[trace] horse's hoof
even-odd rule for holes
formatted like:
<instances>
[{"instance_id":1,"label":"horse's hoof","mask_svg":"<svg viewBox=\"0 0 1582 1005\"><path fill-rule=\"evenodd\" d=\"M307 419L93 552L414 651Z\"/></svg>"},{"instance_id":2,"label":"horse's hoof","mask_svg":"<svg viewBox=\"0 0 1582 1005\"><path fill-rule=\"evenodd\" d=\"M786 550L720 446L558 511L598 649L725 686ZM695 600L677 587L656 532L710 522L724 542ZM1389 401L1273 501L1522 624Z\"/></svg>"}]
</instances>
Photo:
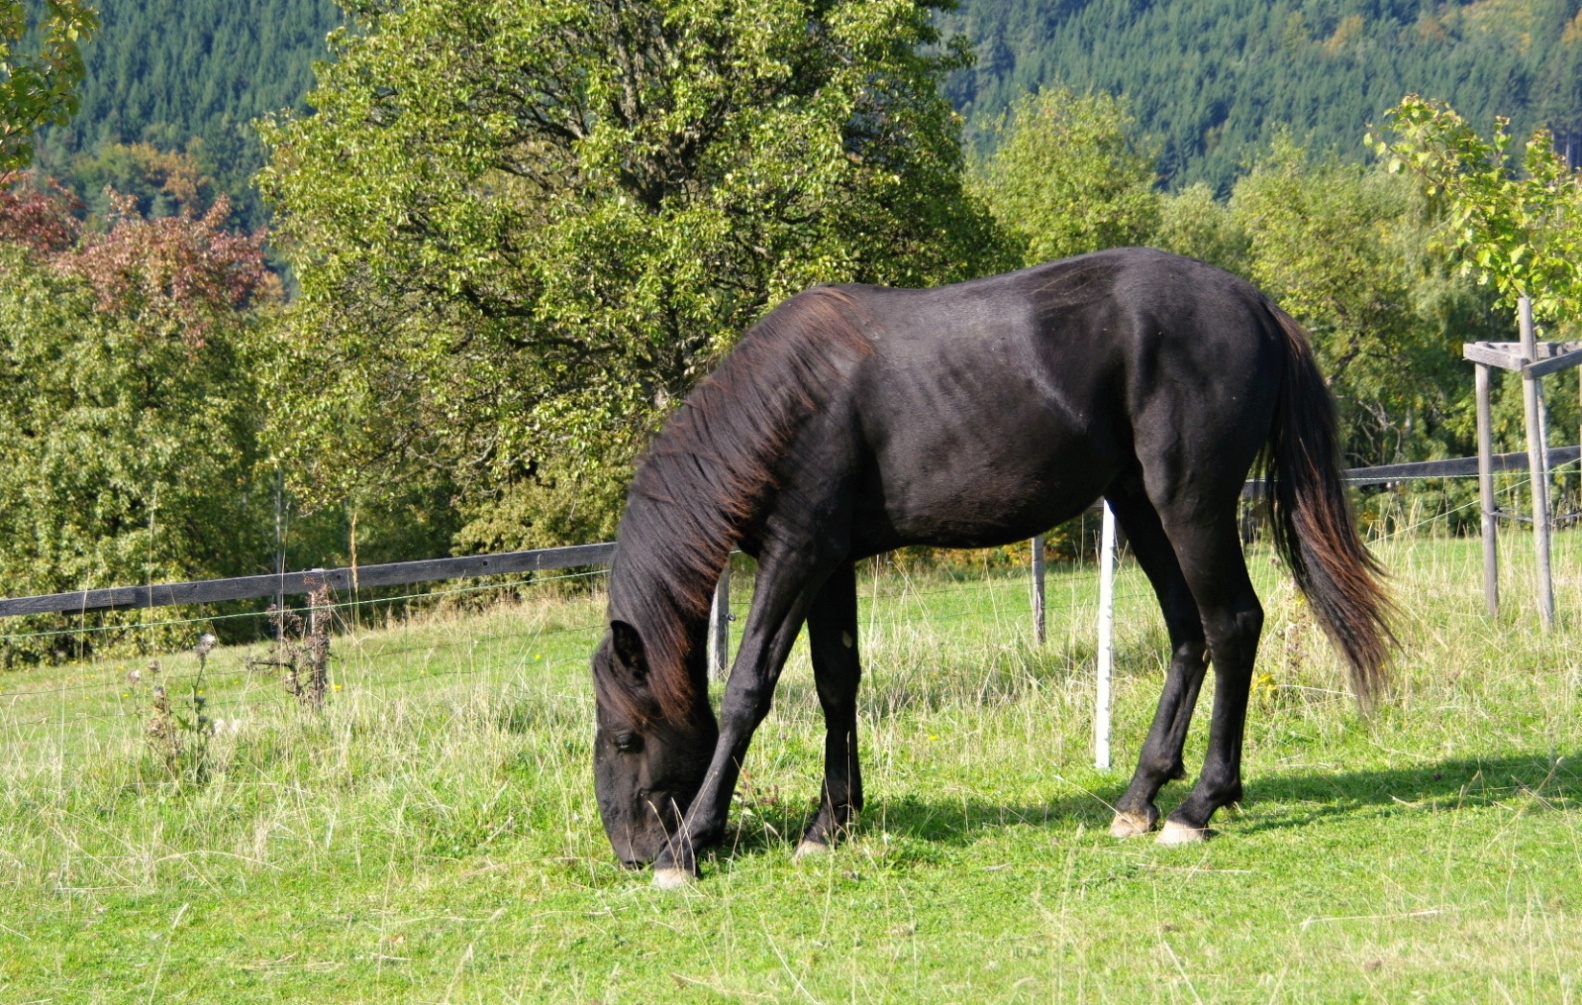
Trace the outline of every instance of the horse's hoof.
<instances>
[{"instance_id":1,"label":"horse's hoof","mask_svg":"<svg viewBox=\"0 0 1582 1005\"><path fill-rule=\"evenodd\" d=\"M1195 843L1205 841L1208 836L1207 828L1195 828L1178 822L1174 820L1167 820L1156 839L1157 844L1171 846Z\"/></svg>"},{"instance_id":2,"label":"horse's hoof","mask_svg":"<svg viewBox=\"0 0 1582 1005\"><path fill-rule=\"evenodd\" d=\"M1113 820L1110 829L1111 836L1117 838L1128 838L1145 834L1152 830L1153 824L1145 814L1122 811L1118 811Z\"/></svg>"},{"instance_id":3,"label":"horse's hoof","mask_svg":"<svg viewBox=\"0 0 1582 1005\"><path fill-rule=\"evenodd\" d=\"M695 878L693 874L688 870L680 868L668 867L670 868L655 868L653 878L653 885L660 889L669 890L680 889L691 885Z\"/></svg>"},{"instance_id":4,"label":"horse's hoof","mask_svg":"<svg viewBox=\"0 0 1582 1005\"><path fill-rule=\"evenodd\" d=\"M796 848L793 854L793 860L797 860L824 855L830 851L830 846L826 843L809 839L803 839Z\"/></svg>"}]
</instances>

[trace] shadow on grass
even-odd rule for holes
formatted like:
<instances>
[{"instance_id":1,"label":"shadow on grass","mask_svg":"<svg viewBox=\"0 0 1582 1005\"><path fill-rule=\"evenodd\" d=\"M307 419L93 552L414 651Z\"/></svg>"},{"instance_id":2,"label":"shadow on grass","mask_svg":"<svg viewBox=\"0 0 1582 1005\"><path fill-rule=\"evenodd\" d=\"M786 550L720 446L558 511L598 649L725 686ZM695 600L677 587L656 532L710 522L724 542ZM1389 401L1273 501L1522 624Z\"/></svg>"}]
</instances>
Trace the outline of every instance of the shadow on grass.
<instances>
[{"instance_id":1,"label":"shadow on grass","mask_svg":"<svg viewBox=\"0 0 1582 1005\"><path fill-rule=\"evenodd\" d=\"M1246 812L1229 826L1242 835L1314 825L1324 820L1364 814L1402 814L1428 808L1441 812L1471 810L1522 798L1550 811L1582 809L1582 775L1577 772L1578 754L1525 753L1496 757L1450 759L1406 768L1336 772L1297 770L1253 776L1246 784ZM1122 781L1084 793L1064 795L1040 804L1008 805L970 798L934 799L917 795L871 796L860 827L945 847L966 847L994 830L1012 826L1067 829L1080 825L1090 830L1108 830L1113 804L1125 789ZM758 854L796 840L811 818L811 807L759 807L751 819L735 819L721 856L727 858ZM1190 782L1175 782L1161 792L1160 807L1166 814L1190 789Z\"/></svg>"}]
</instances>

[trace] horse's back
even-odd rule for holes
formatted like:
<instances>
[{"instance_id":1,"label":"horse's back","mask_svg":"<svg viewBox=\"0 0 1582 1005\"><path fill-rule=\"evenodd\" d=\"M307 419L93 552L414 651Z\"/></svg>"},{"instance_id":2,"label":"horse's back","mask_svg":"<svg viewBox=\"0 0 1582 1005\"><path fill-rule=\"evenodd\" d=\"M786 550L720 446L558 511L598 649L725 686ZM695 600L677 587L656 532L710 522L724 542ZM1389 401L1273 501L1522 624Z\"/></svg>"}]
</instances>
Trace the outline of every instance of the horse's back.
<instances>
[{"instance_id":1,"label":"horse's back","mask_svg":"<svg viewBox=\"0 0 1582 1005\"><path fill-rule=\"evenodd\" d=\"M1181 471L1193 467L1192 446L1206 435L1228 453L1234 468L1244 453L1248 465L1264 439L1273 405L1272 361L1278 359L1262 297L1246 282L1200 262L1146 249L1117 249L928 291L848 287L875 351L852 374L846 410L864 467L858 519L876 549L911 542L964 545L994 544L1039 532L1087 507L1121 471L1134 463Z\"/></svg>"}]
</instances>

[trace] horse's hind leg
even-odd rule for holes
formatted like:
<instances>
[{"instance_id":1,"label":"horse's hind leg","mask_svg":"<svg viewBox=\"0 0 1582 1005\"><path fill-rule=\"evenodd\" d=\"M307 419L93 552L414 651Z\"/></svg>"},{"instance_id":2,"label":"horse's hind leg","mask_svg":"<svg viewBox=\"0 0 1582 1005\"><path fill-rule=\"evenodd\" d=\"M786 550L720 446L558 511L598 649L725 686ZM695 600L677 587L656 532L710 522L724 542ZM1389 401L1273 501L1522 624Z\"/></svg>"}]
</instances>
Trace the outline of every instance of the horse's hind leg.
<instances>
[{"instance_id":1,"label":"horse's hind leg","mask_svg":"<svg viewBox=\"0 0 1582 1005\"><path fill-rule=\"evenodd\" d=\"M1152 726L1142 748L1131 783L1118 802L1110 833L1117 837L1128 837L1152 831L1160 815L1153 799L1169 780L1184 778L1183 746L1206 669L1206 641L1198 608L1156 511L1134 473L1119 478L1106 494L1135 555L1156 593L1169 633L1172 656Z\"/></svg>"},{"instance_id":2,"label":"horse's hind leg","mask_svg":"<svg viewBox=\"0 0 1582 1005\"><path fill-rule=\"evenodd\" d=\"M1196 787L1170 815L1158 838L1161 843L1172 844L1203 839L1212 814L1220 807L1240 800L1242 792L1241 761L1247 704L1257 646L1263 623L1263 612L1247 573L1236 525L1235 503L1234 496L1215 507L1202 503L1177 511L1161 506L1161 516L1201 614L1216 681L1208 747Z\"/></svg>"},{"instance_id":3,"label":"horse's hind leg","mask_svg":"<svg viewBox=\"0 0 1582 1005\"><path fill-rule=\"evenodd\" d=\"M857 605L854 566L847 561L834 571L815 598L807 620L814 676L826 723L824 780L818 813L805 832L795 852L798 857L825 851L840 839L862 806L863 797L857 738L857 695L861 672L857 644Z\"/></svg>"}]
</instances>

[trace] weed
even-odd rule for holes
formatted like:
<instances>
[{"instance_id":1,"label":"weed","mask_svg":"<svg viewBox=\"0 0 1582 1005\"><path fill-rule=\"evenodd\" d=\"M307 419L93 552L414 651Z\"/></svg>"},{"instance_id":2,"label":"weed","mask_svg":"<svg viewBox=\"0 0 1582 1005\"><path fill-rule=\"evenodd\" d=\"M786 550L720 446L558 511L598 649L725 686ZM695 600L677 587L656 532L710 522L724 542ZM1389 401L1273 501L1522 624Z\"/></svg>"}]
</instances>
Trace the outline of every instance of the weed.
<instances>
[{"instance_id":1,"label":"weed","mask_svg":"<svg viewBox=\"0 0 1582 1005\"><path fill-rule=\"evenodd\" d=\"M268 610L271 623L275 629L275 642L269 658L249 658L246 665L251 670L270 669L279 674L285 689L301 706L322 709L329 687L330 630L333 614L329 588L324 584L313 585L309 595L309 615L306 621L293 610L272 605Z\"/></svg>"},{"instance_id":2,"label":"weed","mask_svg":"<svg viewBox=\"0 0 1582 1005\"><path fill-rule=\"evenodd\" d=\"M173 705L165 684L154 684L151 693L153 714L146 728L146 737L169 777L178 781L202 784L208 781L210 774L210 741L214 733L214 722L206 712L205 675L206 661L215 644L214 635L204 634L194 651L200 667L191 684L184 711ZM150 677L158 677L159 663L155 660L149 664Z\"/></svg>"}]
</instances>

